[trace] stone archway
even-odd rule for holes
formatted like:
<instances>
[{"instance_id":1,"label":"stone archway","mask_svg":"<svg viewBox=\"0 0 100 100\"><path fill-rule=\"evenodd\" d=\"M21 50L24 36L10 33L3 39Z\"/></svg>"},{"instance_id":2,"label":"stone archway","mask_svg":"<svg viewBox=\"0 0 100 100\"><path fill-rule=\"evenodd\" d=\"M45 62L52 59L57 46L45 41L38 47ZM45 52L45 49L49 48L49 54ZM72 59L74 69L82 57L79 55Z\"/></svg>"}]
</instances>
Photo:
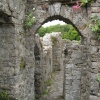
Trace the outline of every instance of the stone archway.
<instances>
[{"instance_id":1,"label":"stone archway","mask_svg":"<svg viewBox=\"0 0 100 100\"><path fill-rule=\"evenodd\" d=\"M72 7L67 5L63 5L59 2L56 3L48 5L48 10L43 9L43 4L39 4L39 6L37 3L37 6L33 4L31 8L32 9L33 9L34 7L35 11L33 11L33 14L36 18L37 19L36 24L35 22L31 28L30 27L30 32L36 33L39 27L41 27L41 25L48 21L50 21L56 19L63 20L65 22L73 25L82 37L84 37L85 41L84 42L85 44L90 31L89 30L88 26L87 28L88 17L87 12L85 8L81 8L81 12L73 12ZM31 11L32 11L32 10L28 10ZM29 5L31 5L30 3Z\"/></svg>"},{"instance_id":2,"label":"stone archway","mask_svg":"<svg viewBox=\"0 0 100 100\"><path fill-rule=\"evenodd\" d=\"M1 13L3 14L2 18L0 15L0 19L1 20L5 22L9 19L9 23L5 23L2 22L0 21L0 36L1 40L0 45L0 50L1 54L0 59L1 59L0 64L0 69L1 67L0 73L1 77L0 78L0 90L7 90L8 93L12 98L20 100L34 100L35 96L34 95L34 71L35 67L34 50L34 35L37 31L37 30L44 22L49 20L53 18L57 18L63 20L65 19L67 23L69 22L73 24L79 32L84 38L83 44L88 44L89 41L86 40L88 40L89 30L86 26L87 20L88 22L88 18L85 7L84 9L83 7L81 12L73 12L71 6L65 5L67 4L64 5L61 3L60 2L52 4L48 4L48 8L46 9L44 8L43 10L43 2L42 4L34 3L34 1L36 1L37 3L38 0L27 0L26 2L24 2L21 0L13 1L11 4L11 1L5 1L1 0L0 14ZM35 16L37 20L30 29L26 32L23 27L23 24L25 12L25 5L26 6L26 10L26 11L31 12L33 11L33 15ZM20 66L20 61L22 56L26 57L25 58L25 69L24 67L21 71ZM29 3L29 1L33 1L33 3ZM35 7L35 11L31 10ZM11 24L9 27L8 24L11 23ZM83 98L82 100L87 100ZM26 4L26 3L27 1L27 7ZM40 1L42 1L43 0L39 0ZM7 16L7 17L5 16L6 14ZM87 53L86 49L84 52L86 51ZM84 77L84 72L83 74Z\"/></svg>"},{"instance_id":3,"label":"stone archway","mask_svg":"<svg viewBox=\"0 0 100 100\"><path fill-rule=\"evenodd\" d=\"M36 28L34 32L35 33L37 33L37 31L41 26L42 25L47 22L50 21L57 19L62 20L67 23L73 25L73 26L78 32L81 37L82 41L82 44L86 44L84 43L88 42L83 39L86 38L86 35L85 35L83 30L82 33L80 31L82 30L78 30L78 28L71 22L72 21L68 19L63 17L60 15L53 15L55 16L47 17L47 19L42 22L40 26L40 24L37 23L39 22L35 23L38 25L34 25L33 28L35 27ZM68 92L64 93L65 95L65 99L68 100L70 98L73 98L69 96L71 95L67 96L69 95L66 96L66 93ZM79 83L80 86L81 81L78 81L81 79L77 79L75 80L73 79L74 82L77 82ZM75 93L77 93L78 90L76 91L72 90L74 91L72 91L75 96ZM64 85L64 88L69 87L67 84L65 87ZM79 94L79 98L78 96L77 99L81 98ZM85 30L86 26L84 29L86 32L86 28ZM74 70L79 70L77 68ZM66 77L66 78L70 78L68 77L70 76ZM63 91L67 91L69 90L65 90ZM80 54L80 49L79 52ZM77 53L76 50L75 52ZM74 60L76 59L75 57ZM81 87L80 90L81 92ZM73 50L72 52L74 52ZM73 66L75 65L71 65ZM75 98L77 97L73 97ZM38 27L37 28L37 26L38 26ZM31 31L32 31L32 30L31 29ZM68 67L69 67L69 66L68 65ZM70 65L70 67L71 67L71 66ZM73 68L74 67L72 67L72 68ZM67 69L68 69L68 68L67 67ZM66 74L66 73L65 72L65 74ZM77 78L77 75L76 76ZM72 77L72 76L71 75L71 77ZM66 81L65 80L65 82L66 82ZM69 83L68 82L68 84L69 84ZM75 83L75 84L76 84L77 83ZM73 85L73 87L74 87L74 86Z\"/></svg>"},{"instance_id":4,"label":"stone archway","mask_svg":"<svg viewBox=\"0 0 100 100\"><path fill-rule=\"evenodd\" d=\"M38 29L45 23L49 21L51 21L57 19L62 20L67 23L73 25L73 26L78 32L82 39L81 43L84 45L87 45L89 42L89 37L88 39L89 34L89 30L87 26L88 19L88 15L87 15L85 7L84 9L83 7L81 12L73 12L72 8L70 6L66 5L62 5L62 4L58 2L59 3L56 3L48 5L48 9L43 9L43 5L41 4L38 5L37 3L36 7L33 3L32 9L35 8L35 11L33 11L33 14L37 20L30 29L30 33L36 34ZM65 99L67 100L71 98L73 97L67 96L67 98L65 93ZM79 99L83 99L85 97L82 95L78 97L81 98ZM82 92L80 87L80 93ZM75 92L76 91L71 91L77 93L77 91ZM80 53L80 49L79 47L79 51ZM88 95L84 95L87 96L88 99ZM77 81L76 79L75 83ZM79 81L80 83L82 82L80 81ZM84 91L87 92L87 91L88 90ZM31 5L30 3L29 5ZM85 88L87 88L86 86ZM73 65L72 66L73 68ZM76 69L77 71L77 68ZM82 75L83 77L83 74ZM76 76L77 78L77 75ZM87 83L88 85L88 82ZM82 84L83 86L83 83ZM82 96L84 97L81 97Z\"/></svg>"},{"instance_id":5,"label":"stone archway","mask_svg":"<svg viewBox=\"0 0 100 100\"><path fill-rule=\"evenodd\" d=\"M57 2L53 4L48 4L48 8L46 9L43 8L44 2L41 4L33 4L35 3L31 4L33 3L30 4L29 2L28 7L29 10L27 11L32 11L33 8L35 8L35 11L33 12L35 17L36 17L37 21L30 29L30 33L34 33L34 35L37 31L39 27L49 19L50 20L49 18L51 18L51 19L58 16L65 18L68 22L68 20L73 23L71 24L73 25L77 28L79 33L81 33L81 34L83 37L83 41L82 41L83 43L81 44L85 44L83 48L84 48L90 44L90 38L91 38L90 35L91 31L90 30L87 26L88 25L86 25L89 20L88 21L88 16L86 12L87 12L85 8L83 7L81 12L73 12L72 8L70 8L72 7L65 4L66 5L61 4L63 3ZM88 90L86 89L89 84L87 86L85 85L84 87L84 82L87 82L88 80L87 81L88 77L87 79L88 70L87 71L88 65L87 68L85 66L87 65L82 65L84 66L83 69L84 71L82 73L82 79L85 80L81 82L82 84L82 88L85 87L85 92L84 91L84 89L80 91L83 92L83 96L84 97L79 99L83 100L87 100L90 99L86 97L89 96L89 88ZM86 52L89 50L85 49L87 50L83 51L83 52L87 53ZM86 91L87 92L87 96L84 95L85 93ZM95 43L96 42L92 41L91 42ZM87 76L84 76L84 74L87 75ZM88 55L86 55L87 57L88 59ZM81 48L80 48L81 50L83 49ZM36 1L38 0L33 0ZM86 80L83 79L85 78ZM93 48L95 48L94 46Z\"/></svg>"}]
</instances>

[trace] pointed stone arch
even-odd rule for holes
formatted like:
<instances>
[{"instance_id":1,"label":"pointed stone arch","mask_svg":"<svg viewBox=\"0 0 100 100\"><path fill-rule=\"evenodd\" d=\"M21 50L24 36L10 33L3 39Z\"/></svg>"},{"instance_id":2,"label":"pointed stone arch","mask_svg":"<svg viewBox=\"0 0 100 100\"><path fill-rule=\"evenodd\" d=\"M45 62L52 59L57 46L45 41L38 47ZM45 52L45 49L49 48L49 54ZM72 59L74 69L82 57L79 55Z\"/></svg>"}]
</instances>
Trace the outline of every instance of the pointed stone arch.
<instances>
[{"instance_id":1,"label":"pointed stone arch","mask_svg":"<svg viewBox=\"0 0 100 100\"><path fill-rule=\"evenodd\" d=\"M62 5L62 4L58 2L59 3L53 3L55 4L48 5L48 10L46 10L42 9L42 6L44 5L37 5L34 12L33 13L37 20L36 23L35 22L31 28L30 27L30 32L37 33L37 30L45 23L49 21L55 20L58 19L64 21L66 23L70 24L77 30L79 34L82 38L82 41L84 45L87 41L87 38L89 34L89 29L87 25L88 20L88 16L86 12L86 9L85 8L81 8L81 11L75 12L71 9L73 8L67 5Z\"/></svg>"}]
</instances>

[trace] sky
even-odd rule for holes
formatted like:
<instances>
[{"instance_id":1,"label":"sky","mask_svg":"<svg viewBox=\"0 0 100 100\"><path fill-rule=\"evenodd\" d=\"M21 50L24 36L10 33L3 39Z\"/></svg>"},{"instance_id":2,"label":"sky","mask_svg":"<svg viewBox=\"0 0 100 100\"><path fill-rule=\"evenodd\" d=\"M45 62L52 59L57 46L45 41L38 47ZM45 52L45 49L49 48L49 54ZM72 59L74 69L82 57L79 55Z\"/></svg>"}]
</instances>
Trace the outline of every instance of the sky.
<instances>
[{"instance_id":1,"label":"sky","mask_svg":"<svg viewBox=\"0 0 100 100\"><path fill-rule=\"evenodd\" d=\"M46 23L41 26L46 27L59 24L63 25L66 24L65 22L57 20L52 20L54 21L48 22Z\"/></svg>"}]
</instances>

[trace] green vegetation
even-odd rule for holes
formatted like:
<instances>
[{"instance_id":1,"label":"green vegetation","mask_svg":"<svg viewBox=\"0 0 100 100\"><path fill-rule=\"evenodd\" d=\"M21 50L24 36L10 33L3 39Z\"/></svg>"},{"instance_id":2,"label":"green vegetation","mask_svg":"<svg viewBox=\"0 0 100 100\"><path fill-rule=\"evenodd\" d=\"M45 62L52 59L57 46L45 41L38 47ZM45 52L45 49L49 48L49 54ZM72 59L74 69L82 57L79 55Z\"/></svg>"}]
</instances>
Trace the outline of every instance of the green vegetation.
<instances>
[{"instance_id":1,"label":"green vegetation","mask_svg":"<svg viewBox=\"0 0 100 100\"><path fill-rule=\"evenodd\" d=\"M24 69L25 67L25 62L22 56L20 63L20 69Z\"/></svg>"},{"instance_id":2,"label":"green vegetation","mask_svg":"<svg viewBox=\"0 0 100 100\"><path fill-rule=\"evenodd\" d=\"M0 100L10 100L7 92L0 92Z\"/></svg>"},{"instance_id":3,"label":"green vegetation","mask_svg":"<svg viewBox=\"0 0 100 100\"><path fill-rule=\"evenodd\" d=\"M43 95L48 95L50 91L50 87L48 90L48 88L44 91Z\"/></svg>"},{"instance_id":4,"label":"green vegetation","mask_svg":"<svg viewBox=\"0 0 100 100\"><path fill-rule=\"evenodd\" d=\"M100 84L100 73L98 74L97 75L97 80Z\"/></svg>"},{"instance_id":5,"label":"green vegetation","mask_svg":"<svg viewBox=\"0 0 100 100\"><path fill-rule=\"evenodd\" d=\"M40 100L41 95L35 95L35 100Z\"/></svg>"},{"instance_id":6,"label":"green vegetation","mask_svg":"<svg viewBox=\"0 0 100 100\"><path fill-rule=\"evenodd\" d=\"M95 33L100 33L100 16L94 16L92 17L91 18L92 22L93 23L89 24L89 28L91 28L91 30ZM100 40L100 34L97 34L97 39Z\"/></svg>"},{"instance_id":7,"label":"green vegetation","mask_svg":"<svg viewBox=\"0 0 100 100\"><path fill-rule=\"evenodd\" d=\"M97 0L80 0L81 3L80 6L83 6L87 4L90 4L96 1Z\"/></svg>"},{"instance_id":8,"label":"green vegetation","mask_svg":"<svg viewBox=\"0 0 100 100\"><path fill-rule=\"evenodd\" d=\"M52 79L50 78L48 80L45 81L45 84L47 86L46 90L43 92L43 95L48 95L50 91L50 87L49 86L51 86L52 83ZM49 88L48 87L49 87Z\"/></svg>"},{"instance_id":9,"label":"green vegetation","mask_svg":"<svg viewBox=\"0 0 100 100\"><path fill-rule=\"evenodd\" d=\"M52 82L52 79L50 77L49 79L45 81L45 83L47 86L51 86Z\"/></svg>"},{"instance_id":10,"label":"green vegetation","mask_svg":"<svg viewBox=\"0 0 100 100\"><path fill-rule=\"evenodd\" d=\"M80 38L80 37L78 33L73 27L73 26L68 24L64 25L57 24L57 25L46 27L47 28L42 27L38 30L38 34L42 37L47 33L57 32L61 32L62 34L62 39L76 40L78 40L79 42Z\"/></svg>"},{"instance_id":11,"label":"green vegetation","mask_svg":"<svg viewBox=\"0 0 100 100\"><path fill-rule=\"evenodd\" d=\"M35 21L36 23L36 18L34 17L32 12L27 15L26 16L24 23L25 22L24 24L26 25L24 26L28 28L32 26Z\"/></svg>"},{"instance_id":12,"label":"green vegetation","mask_svg":"<svg viewBox=\"0 0 100 100\"><path fill-rule=\"evenodd\" d=\"M100 32L100 16L93 16L95 17L91 17L92 22L89 26L92 30L94 32Z\"/></svg>"},{"instance_id":13,"label":"green vegetation","mask_svg":"<svg viewBox=\"0 0 100 100\"><path fill-rule=\"evenodd\" d=\"M47 86L45 92L44 90L43 95L48 95L50 91L50 87L52 83L53 76L53 72L51 73L50 74L51 77L47 80L44 82L46 86Z\"/></svg>"},{"instance_id":14,"label":"green vegetation","mask_svg":"<svg viewBox=\"0 0 100 100\"><path fill-rule=\"evenodd\" d=\"M54 45L57 41L57 38L53 36L51 36L51 40Z\"/></svg>"}]
</instances>

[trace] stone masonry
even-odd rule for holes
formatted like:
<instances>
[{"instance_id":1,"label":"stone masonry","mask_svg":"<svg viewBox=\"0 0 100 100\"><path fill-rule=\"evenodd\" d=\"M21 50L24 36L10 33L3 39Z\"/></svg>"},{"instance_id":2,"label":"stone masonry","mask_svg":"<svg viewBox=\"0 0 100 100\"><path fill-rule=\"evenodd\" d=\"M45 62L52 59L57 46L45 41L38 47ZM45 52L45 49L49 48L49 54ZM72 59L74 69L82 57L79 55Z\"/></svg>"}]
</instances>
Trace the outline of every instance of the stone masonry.
<instances>
[{"instance_id":1,"label":"stone masonry","mask_svg":"<svg viewBox=\"0 0 100 100\"><path fill-rule=\"evenodd\" d=\"M64 82L65 80L64 84L65 90L64 89L65 100L89 100L89 84L90 80L89 79L89 75L88 64L86 60L87 60L87 49L84 45L80 45L72 42L68 43L68 41L66 44L67 56L66 56L64 61L65 69L65 78Z\"/></svg>"},{"instance_id":2,"label":"stone masonry","mask_svg":"<svg viewBox=\"0 0 100 100\"><path fill-rule=\"evenodd\" d=\"M45 0L0 0L0 93L4 92L6 91L9 96L11 100L35 100L36 90L35 88L38 87L34 84L35 82L35 77L39 77L35 75L36 72L39 66L44 68L40 70L42 71L41 72L45 73L44 69L48 72L49 72L48 68L47 63L43 63L44 59L48 60L46 54L43 59L38 56L43 56L42 52L40 53L42 49L38 46L42 45L37 41L36 42L36 38L35 34L36 34L38 29L45 23L56 19L62 20L67 23L73 25L78 32L81 37L81 45L72 45L72 44L67 46L67 42L65 48L68 50L65 50L66 52L64 63L65 70L64 75L64 90L65 100L100 100L100 84L97 80L97 76L100 72L100 40L97 40L96 36L97 35L92 33L91 28L90 30L87 26L87 21L89 24L92 20L88 16L92 14L93 16L97 14L94 10L98 9L100 5L100 3L97 2L92 4L91 6L86 8L84 7L81 8L81 11L77 12L72 11L72 6L67 4L68 3L63 4L59 1L52 3L48 3L49 0L43 1ZM32 13L36 20L32 25L31 27L26 27L24 23L26 18L30 12L31 13ZM44 77L40 77L41 81L37 84L43 85L42 81L43 82L46 78ZM91 14L88 12L92 10ZM42 66L46 65L46 68ZM38 64L37 62L41 63L39 65ZM44 73L43 75L47 77ZM41 91L41 86L39 88ZM61 56L60 54L59 57Z\"/></svg>"},{"instance_id":3,"label":"stone masonry","mask_svg":"<svg viewBox=\"0 0 100 100\"><path fill-rule=\"evenodd\" d=\"M35 36L35 45L34 49L35 61L35 89L36 99L38 99L45 91L48 85L48 82L51 80L53 72L61 69L62 63L62 58L61 54L62 56L61 40L61 33L55 32L56 33L46 34L42 39L42 37L40 38L37 33ZM58 67L57 65L58 63ZM55 58L56 57L58 58Z\"/></svg>"}]
</instances>

